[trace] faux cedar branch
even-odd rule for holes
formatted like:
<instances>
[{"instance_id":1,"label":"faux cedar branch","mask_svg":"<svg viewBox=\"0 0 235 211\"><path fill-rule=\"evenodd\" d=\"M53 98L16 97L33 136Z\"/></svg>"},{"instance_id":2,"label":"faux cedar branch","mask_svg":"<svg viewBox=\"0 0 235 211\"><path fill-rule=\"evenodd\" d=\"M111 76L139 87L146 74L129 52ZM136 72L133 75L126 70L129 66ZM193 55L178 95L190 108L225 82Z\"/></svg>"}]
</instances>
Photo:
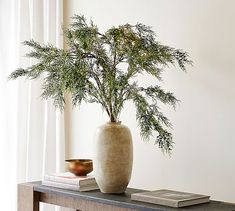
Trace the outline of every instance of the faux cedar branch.
<instances>
[{"instance_id":1,"label":"faux cedar branch","mask_svg":"<svg viewBox=\"0 0 235 211\"><path fill-rule=\"evenodd\" d=\"M156 39L155 34L150 27L140 24L133 25L127 24L108 29L105 33L101 33L92 21L88 24L83 16L75 15L69 29L64 30L64 35L67 41L68 49L59 49L51 45L42 45L32 40L24 42L24 45L31 47L32 51L26 56L37 59L38 63L27 68L20 68L13 72L8 78L15 79L24 75L29 79L37 79L46 72L42 86L42 97L45 99L53 99L54 105L62 110L65 104L64 97L65 92L71 93L73 105L77 106L83 101L90 103L96 103L101 104L102 108L107 112L111 122L118 122L120 114L125 102L129 100L133 101L136 108L136 118L139 124L142 137L148 140L157 131L156 144L164 151L169 153L173 146L172 135L168 130L172 125L160 110L158 106L159 101L165 104L175 107L178 101L172 93L166 92L158 85L146 87L141 87L135 79L136 76L143 73L147 73L156 78L156 83L161 80L161 73L170 65L178 64L182 70L186 71L186 65L192 63L189 58L187 53L181 50L166 46L159 43Z\"/></svg>"}]
</instances>

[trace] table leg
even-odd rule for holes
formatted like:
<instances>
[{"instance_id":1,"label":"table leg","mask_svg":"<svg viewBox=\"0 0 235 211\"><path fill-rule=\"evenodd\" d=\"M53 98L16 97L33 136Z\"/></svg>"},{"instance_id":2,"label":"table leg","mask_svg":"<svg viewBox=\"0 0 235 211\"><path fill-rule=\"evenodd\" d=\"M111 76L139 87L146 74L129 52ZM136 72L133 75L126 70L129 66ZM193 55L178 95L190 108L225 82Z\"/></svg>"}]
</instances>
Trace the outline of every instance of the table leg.
<instances>
[{"instance_id":1,"label":"table leg","mask_svg":"<svg viewBox=\"0 0 235 211\"><path fill-rule=\"evenodd\" d=\"M34 193L33 185L29 183L25 183L23 184L19 184L18 187L18 203L17 207L18 211L39 211L39 193L35 192Z\"/></svg>"}]
</instances>

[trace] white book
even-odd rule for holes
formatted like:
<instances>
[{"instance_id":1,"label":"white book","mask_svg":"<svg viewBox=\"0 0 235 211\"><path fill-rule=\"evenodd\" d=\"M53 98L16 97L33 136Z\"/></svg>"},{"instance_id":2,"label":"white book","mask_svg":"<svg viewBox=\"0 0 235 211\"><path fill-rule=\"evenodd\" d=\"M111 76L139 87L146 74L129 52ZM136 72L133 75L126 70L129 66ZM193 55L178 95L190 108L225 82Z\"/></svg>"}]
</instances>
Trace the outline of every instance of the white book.
<instances>
[{"instance_id":1,"label":"white book","mask_svg":"<svg viewBox=\"0 0 235 211\"><path fill-rule=\"evenodd\" d=\"M209 196L202 195L198 194L182 192L162 189L164 190L162 190L150 191L131 194L131 198L132 200L146 202L161 205L173 207L183 207L198 204L205 203L209 202Z\"/></svg>"},{"instance_id":2,"label":"white book","mask_svg":"<svg viewBox=\"0 0 235 211\"><path fill-rule=\"evenodd\" d=\"M81 187L82 186L87 185L96 184L96 183L95 179L93 175L81 176L77 176L69 172L67 172L63 173L46 175L44 177L44 181L51 181L63 183L67 184L71 184L76 185Z\"/></svg>"},{"instance_id":3,"label":"white book","mask_svg":"<svg viewBox=\"0 0 235 211\"><path fill-rule=\"evenodd\" d=\"M77 185L73 185L64 183L57 182L45 180L43 182L42 180L42 185L48 186L50 187L54 187L68 190L79 191L88 191L95 190L99 189L97 184L94 184L81 187Z\"/></svg>"}]
</instances>

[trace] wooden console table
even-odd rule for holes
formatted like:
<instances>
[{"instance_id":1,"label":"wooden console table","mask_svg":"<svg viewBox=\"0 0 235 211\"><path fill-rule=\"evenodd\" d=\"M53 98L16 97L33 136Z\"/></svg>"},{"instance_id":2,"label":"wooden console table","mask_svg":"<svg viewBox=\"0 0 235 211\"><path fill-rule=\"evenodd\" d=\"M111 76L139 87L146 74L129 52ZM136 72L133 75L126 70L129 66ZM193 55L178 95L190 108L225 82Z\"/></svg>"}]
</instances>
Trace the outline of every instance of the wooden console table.
<instances>
[{"instance_id":1,"label":"wooden console table","mask_svg":"<svg viewBox=\"0 0 235 211\"><path fill-rule=\"evenodd\" d=\"M136 210L145 211L235 211L235 204L231 204L217 201L211 201L210 203L198 205L182 208L173 208L146 203L131 201L130 196L131 193L141 192L142 190L128 188L125 194L120 195L108 194L103 194L99 191L79 192L60 189L43 186L42 187L41 182L34 182L30 183L18 184L18 211L39 211L39 203L42 202L70 208L82 211L132 211Z\"/></svg>"}]
</instances>

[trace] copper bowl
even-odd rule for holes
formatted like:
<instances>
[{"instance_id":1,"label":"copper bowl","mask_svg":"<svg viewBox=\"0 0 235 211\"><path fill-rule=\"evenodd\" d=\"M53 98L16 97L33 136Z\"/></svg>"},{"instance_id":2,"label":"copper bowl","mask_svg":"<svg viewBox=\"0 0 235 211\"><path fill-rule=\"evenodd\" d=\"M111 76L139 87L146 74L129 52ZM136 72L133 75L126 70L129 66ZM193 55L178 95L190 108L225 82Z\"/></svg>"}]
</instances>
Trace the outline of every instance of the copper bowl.
<instances>
[{"instance_id":1,"label":"copper bowl","mask_svg":"<svg viewBox=\"0 0 235 211\"><path fill-rule=\"evenodd\" d=\"M69 171L77 176L86 176L88 174L93 171L93 163L91 159L69 159L65 161L68 163L68 169Z\"/></svg>"}]
</instances>

